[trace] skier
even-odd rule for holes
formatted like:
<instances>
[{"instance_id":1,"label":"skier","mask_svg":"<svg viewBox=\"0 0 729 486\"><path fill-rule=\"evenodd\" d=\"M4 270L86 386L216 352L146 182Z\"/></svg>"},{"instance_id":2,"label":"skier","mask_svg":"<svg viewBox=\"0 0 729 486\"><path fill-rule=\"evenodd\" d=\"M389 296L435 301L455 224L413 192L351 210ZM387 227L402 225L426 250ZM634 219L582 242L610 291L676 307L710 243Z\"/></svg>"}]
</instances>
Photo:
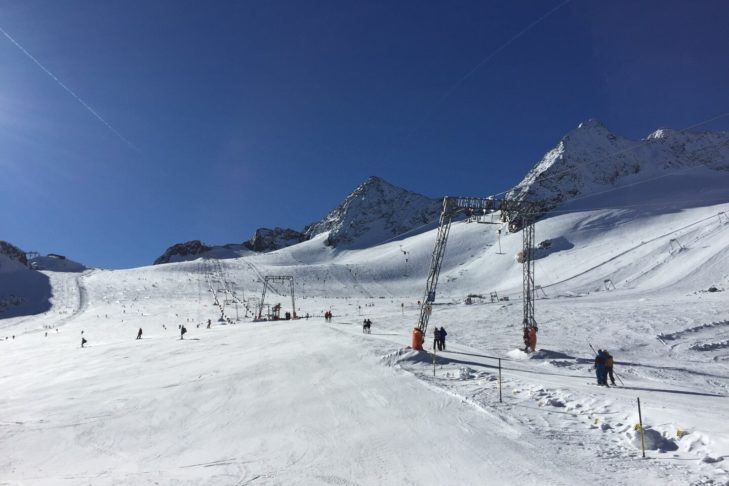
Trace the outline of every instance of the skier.
<instances>
[{"instance_id":1,"label":"skier","mask_svg":"<svg viewBox=\"0 0 729 486\"><path fill-rule=\"evenodd\" d=\"M81 347L84 348L84 347L87 342L87 341L83 336L81 342Z\"/></svg>"},{"instance_id":2,"label":"skier","mask_svg":"<svg viewBox=\"0 0 729 486\"><path fill-rule=\"evenodd\" d=\"M212 320L208 319L207 324L207 329L210 329L211 327L211 321Z\"/></svg>"},{"instance_id":3,"label":"skier","mask_svg":"<svg viewBox=\"0 0 729 486\"><path fill-rule=\"evenodd\" d=\"M604 352L600 349L599 349L596 356L594 361L597 381L597 385L603 385L607 386L606 375L606 360Z\"/></svg>"},{"instance_id":4,"label":"skier","mask_svg":"<svg viewBox=\"0 0 729 486\"><path fill-rule=\"evenodd\" d=\"M441 325L440 332L440 345L439 350L442 351L446 350L446 339L447 333L444 327L442 326Z\"/></svg>"},{"instance_id":5,"label":"skier","mask_svg":"<svg viewBox=\"0 0 729 486\"><path fill-rule=\"evenodd\" d=\"M138 340L142 338L143 331L141 327L140 327L138 331L138 333L136 339Z\"/></svg>"},{"instance_id":6,"label":"skier","mask_svg":"<svg viewBox=\"0 0 729 486\"><path fill-rule=\"evenodd\" d=\"M614 360L612 356L607 350L603 350L606 357L606 376L604 380L607 385L607 376L610 376L611 384L614 386L616 385L614 376L613 371Z\"/></svg>"},{"instance_id":7,"label":"skier","mask_svg":"<svg viewBox=\"0 0 729 486\"><path fill-rule=\"evenodd\" d=\"M187 330L184 325L180 327L181 332L180 339L184 339L184 335L187 331Z\"/></svg>"},{"instance_id":8,"label":"skier","mask_svg":"<svg viewBox=\"0 0 729 486\"><path fill-rule=\"evenodd\" d=\"M435 328L433 332L434 339L433 346L434 351L436 350L440 350L441 348L440 342L441 338L440 328L436 327Z\"/></svg>"}]
</instances>

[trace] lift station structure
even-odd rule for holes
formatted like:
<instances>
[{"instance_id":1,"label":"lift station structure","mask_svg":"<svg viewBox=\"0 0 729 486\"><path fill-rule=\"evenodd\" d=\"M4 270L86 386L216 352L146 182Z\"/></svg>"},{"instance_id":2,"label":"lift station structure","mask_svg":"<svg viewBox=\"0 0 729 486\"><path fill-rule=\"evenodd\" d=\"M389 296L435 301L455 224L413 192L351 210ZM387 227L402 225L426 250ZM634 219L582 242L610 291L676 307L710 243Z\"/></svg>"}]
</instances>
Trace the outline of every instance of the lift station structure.
<instances>
[{"instance_id":1,"label":"lift station structure","mask_svg":"<svg viewBox=\"0 0 729 486\"><path fill-rule=\"evenodd\" d=\"M264 285L261 298L256 316L254 320L258 321L265 320L279 320L281 307L280 302L272 307L272 312L267 313L264 317L263 311L265 306L265 300L268 288L272 282L279 283L289 284L291 299L292 310L290 314L287 312L287 318L297 319L296 313L294 287L294 276L264 276ZM271 290L274 290L272 286Z\"/></svg>"},{"instance_id":2,"label":"lift station structure","mask_svg":"<svg viewBox=\"0 0 729 486\"><path fill-rule=\"evenodd\" d=\"M518 260L523 266L523 283L522 287L523 299L523 327L525 346L535 348L537 327L534 315L535 288L534 281L534 252L535 234L534 227L537 205L531 202L506 198L498 199L492 196L486 198L445 196L443 200L443 208L441 214L430 268L426 283L425 294L421 302L418 324L413 330L411 348L421 351L435 298L438 280L453 219L460 214L468 215L501 212L501 222L508 223L509 232L522 230L523 248Z\"/></svg>"}]
</instances>

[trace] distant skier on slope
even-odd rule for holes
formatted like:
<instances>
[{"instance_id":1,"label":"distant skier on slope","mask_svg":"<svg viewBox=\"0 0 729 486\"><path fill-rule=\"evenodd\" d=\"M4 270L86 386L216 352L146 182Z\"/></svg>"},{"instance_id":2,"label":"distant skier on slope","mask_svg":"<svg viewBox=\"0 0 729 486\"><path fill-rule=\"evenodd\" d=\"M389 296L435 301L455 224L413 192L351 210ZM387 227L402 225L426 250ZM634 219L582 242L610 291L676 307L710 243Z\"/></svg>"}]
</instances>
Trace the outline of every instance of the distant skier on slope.
<instances>
[{"instance_id":1,"label":"distant skier on slope","mask_svg":"<svg viewBox=\"0 0 729 486\"><path fill-rule=\"evenodd\" d=\"M84 338L86 337L82 337L81 343L81 347L84 348L84 347L87 342L88 341Z\"/></svg>"},{"instance_id":2,"label":"distant skier on slope","mask_svg":"<svg viewBox=\"0 0 729 486\"><path fill-rule=\"evenodd\" d=\"M446 349L446 338L447 334L448 334L443 326L441 326L440 331L440 346L439 350L441 351L445 351Z\"/></svg>"},{"instance_id":3,"label":"distant skier on slope","mask_svg":"<svg viewBox=\"0 0 729 486\"><path fill-rule=\"evenodd\" d=\"M433 346L434 351L439 350L441 349L440 342L441 338L440 329L437 327L434 328L433 335L434 339Z\"/></svg>"},{"instance_id":4,"label":"distant skier on slope","mask_svg":"<svg viewBox=\"0 0 729 486\"><path fill-rule=\"evenodd\" d=\"M185 326L184 325L180 327L181 335L180 333L180 338L181 340L184 339L184 336L187 332L187 330Z\"/></svg>"},{"instance_id":5,"label":"distant skier on slope","mask_svg":"<svg viewBox=\"0 0 729 486\"><path fill-rule=\"evenodd\" d=\"M138 340L142 338L143 330L140 326L136 339Z\"/></svg>"}]
</instances>

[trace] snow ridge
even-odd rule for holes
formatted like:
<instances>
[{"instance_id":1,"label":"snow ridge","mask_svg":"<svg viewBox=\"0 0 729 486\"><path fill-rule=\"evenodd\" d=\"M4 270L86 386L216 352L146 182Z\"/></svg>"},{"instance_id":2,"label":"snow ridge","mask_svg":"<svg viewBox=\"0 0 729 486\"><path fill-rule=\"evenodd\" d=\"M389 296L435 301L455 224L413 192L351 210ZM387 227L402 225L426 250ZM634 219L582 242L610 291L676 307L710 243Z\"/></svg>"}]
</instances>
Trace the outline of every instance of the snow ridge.
<instances>
[{"instance_id":1,"label":"snow ridge","mask_svg":"<svg viewBox=\"0 0 729 486\"><path fill-rule=\"evenodd\" d=\"M659 129L637 142L612 133L599 120L591 119L582 123L569 133L534 166L519 184L509 191L507 197L516 199L537 201L542 214L572 199L676 171L702 167L719 171L729 171L729 132L694 132L665 129Z\"/></svg>"}]
</instances>

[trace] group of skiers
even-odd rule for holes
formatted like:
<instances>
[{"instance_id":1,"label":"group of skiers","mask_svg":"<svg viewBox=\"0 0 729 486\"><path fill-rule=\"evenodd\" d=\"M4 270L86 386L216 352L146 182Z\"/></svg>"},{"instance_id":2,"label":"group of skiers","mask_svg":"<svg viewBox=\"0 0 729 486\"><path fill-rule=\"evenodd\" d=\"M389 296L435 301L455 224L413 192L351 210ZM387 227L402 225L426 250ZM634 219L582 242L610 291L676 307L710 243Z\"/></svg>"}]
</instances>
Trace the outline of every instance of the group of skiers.
<instances>
[{"instance_id":1,"label":"group of skiers","mask_svg":"<svg viewBox=\"0 0 729 486\"><path fill-rule=\"evenodd\" d=\"M434 342L433 346L434 350L443 351L446 349L446 343L445 345L447 333L444 327L435 327L433 332L434 338Z\"/></svg>"},{"instance_id":2,"label":"group of skiers","mask_svg":"<svg viewBox=\"0 0 729 486\"><path fill-rule=\"evenodd\" d=\"M612 386L616 385L613 369L614 362L613 358L608 351L599 349L594 362L596 374L597 384L603 386L608 386L607 380L609 376Z\"/></svg>"},{"instance_id":3,"label":"group of skiers","mask_svg":"<svg viewBox=\"0 0 729 486\"><path fill-rule=\"evenodd\" d=\"M363 333L371 334L371 326L372 322L369 318L365 318L363 322Z\"/></svg>"},{"instance_id":4,"label":"group of skiers","mask_svg":"<svg viewBox=\"0 0 729 486\"><path fill-rule=\"evenodd\" d=\"M330 322L332 318L332 312L330 311L325 311L324 315L325 321Z\"/></svg>"}]
</instances>

